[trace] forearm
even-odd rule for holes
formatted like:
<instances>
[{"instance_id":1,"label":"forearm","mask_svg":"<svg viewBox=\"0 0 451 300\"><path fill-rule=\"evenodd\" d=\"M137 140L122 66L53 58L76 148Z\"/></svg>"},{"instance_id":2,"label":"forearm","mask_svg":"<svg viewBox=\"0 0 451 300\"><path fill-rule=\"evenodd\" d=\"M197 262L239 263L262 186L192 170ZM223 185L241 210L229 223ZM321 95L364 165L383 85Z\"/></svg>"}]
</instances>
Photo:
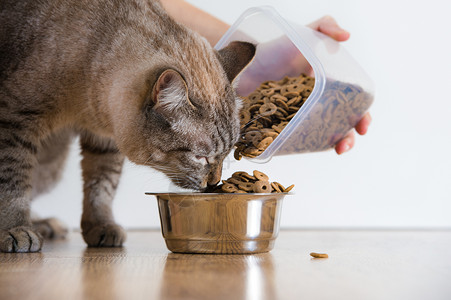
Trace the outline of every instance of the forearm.
<instances>
[{"instance_id":1,"label":"forearm","mask_svg":"<svg viewBox=\"0 0 451 300\"><path fill-rule=\"evenodd\" d=\"M164 7L171 17L172 17L178 22L197 32L206 38L213 47L228 29L230 26L226 23L218 19L206 12L198 8L183 0L160 0Z\"/></svg>"}]
</instances>

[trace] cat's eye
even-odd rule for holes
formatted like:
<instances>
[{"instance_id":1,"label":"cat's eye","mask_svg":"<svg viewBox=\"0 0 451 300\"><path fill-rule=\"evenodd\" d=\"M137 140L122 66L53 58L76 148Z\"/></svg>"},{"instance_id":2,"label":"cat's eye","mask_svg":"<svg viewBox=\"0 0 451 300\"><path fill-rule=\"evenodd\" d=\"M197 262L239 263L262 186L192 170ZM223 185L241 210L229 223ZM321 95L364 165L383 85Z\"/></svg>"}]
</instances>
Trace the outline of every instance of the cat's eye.
<instances>
[{"instance_id":1,"label":"cat's eye","mask_svg":"<svg viewBox=\"0 0 451 300\"><path fill-rule=\"evenodd\" d=\"M195 155L195 159L197 160L204 165L209 164L209 162L208 157L204 156Z\"/></svg>"}]
</instances>

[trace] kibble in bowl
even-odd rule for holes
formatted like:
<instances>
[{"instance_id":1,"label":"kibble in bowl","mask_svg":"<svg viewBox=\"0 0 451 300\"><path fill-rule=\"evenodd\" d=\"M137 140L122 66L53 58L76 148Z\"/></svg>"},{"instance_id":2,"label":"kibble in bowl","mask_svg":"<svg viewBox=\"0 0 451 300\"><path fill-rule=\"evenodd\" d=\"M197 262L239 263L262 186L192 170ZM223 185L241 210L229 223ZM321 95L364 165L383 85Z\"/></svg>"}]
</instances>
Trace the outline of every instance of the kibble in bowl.
<instances>
[{"instance_id":1,"label":"kibble in bowl","mask_svg":"<svg viewBox=\"0 0 451 300\"><path fill-rule=\"evenodd\" d=\"M247 172L241 171L233 173L231 177L226 180L223 180L221 184L211 187L206 190L207 193L286 193L290 192L294 188L294 184L291 185L285 188L281 183L275 182L270 182L269 177L264 173L258 170L254 170L252 175L248 174Z\"/></svg>"}]
</instances>

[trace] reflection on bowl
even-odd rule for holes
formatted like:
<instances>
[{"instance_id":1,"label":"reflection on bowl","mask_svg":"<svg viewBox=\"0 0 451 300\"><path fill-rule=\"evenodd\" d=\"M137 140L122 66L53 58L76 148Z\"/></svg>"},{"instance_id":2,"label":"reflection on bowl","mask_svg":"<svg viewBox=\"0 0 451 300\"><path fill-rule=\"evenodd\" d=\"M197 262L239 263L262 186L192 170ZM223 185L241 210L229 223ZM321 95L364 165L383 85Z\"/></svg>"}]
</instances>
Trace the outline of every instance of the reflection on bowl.
<instances>
[{"instance_id":1,"label":"reflection on bowl","mask_svg":"<svg viewBox=\"0 0 451 300\"><path fill-rule=\"evenodd\" d=\"M162 232L167 246L170 251L178 253L204 253L231 254L268 252L273 248L279 229L282 201L288 193L276 193L258 194L254 193L240 194L200 193L145 193L157 196Z\"/></svg>"}]
</instances>

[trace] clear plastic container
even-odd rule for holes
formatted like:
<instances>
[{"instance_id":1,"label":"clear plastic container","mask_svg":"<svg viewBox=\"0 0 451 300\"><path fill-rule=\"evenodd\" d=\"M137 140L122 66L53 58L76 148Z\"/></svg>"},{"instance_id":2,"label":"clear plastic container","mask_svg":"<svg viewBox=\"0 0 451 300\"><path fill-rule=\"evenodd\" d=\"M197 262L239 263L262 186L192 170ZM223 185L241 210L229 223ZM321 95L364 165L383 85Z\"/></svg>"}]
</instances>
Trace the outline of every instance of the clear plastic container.
<instances>
[{"instance_id":1,"label":"clear plastic container","mask_svg":"<svg viewBox=\"0 0 451 300\"><path fill-rule=\"evenodd\" d=\"M237 87L238 93L242 96L246 96L263 82L271 80L279 80L286 76L297 76L304 73L315 78L315 85L310 95L295 115L274 140L261 154L251 160L257 162L267 162L275 155L283 155L310 152L316 152L330 149L352 129L367 111L373 101L374 95L373 82L359 65L339 43L325 35L309 28L285 21L272 7L265 6L247 9L225 34L214 48L219 50L235 40L252 42L257 44L256 56L250 65L240 76Z\"/></svg>"}]
</instances>

